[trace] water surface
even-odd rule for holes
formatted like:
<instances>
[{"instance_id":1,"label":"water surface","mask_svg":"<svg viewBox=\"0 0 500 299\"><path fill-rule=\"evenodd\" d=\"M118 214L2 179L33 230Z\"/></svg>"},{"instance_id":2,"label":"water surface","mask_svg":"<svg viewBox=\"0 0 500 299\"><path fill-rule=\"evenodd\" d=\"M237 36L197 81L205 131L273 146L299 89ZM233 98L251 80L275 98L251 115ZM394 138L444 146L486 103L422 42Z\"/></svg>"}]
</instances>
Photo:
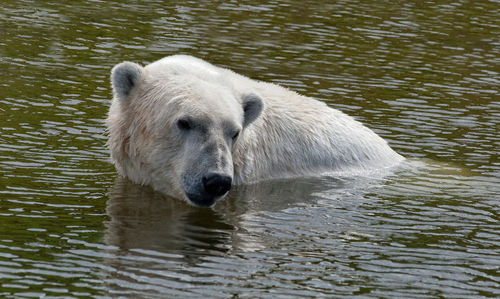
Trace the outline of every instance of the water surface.
<instances>
[{"instance_id":1,"label":"water surface","mask_svg":"<svg viewBox=\"0 0 500 299\"><path fill-rule=\"evenodd\" d=\"M0 10L0 247L0 296L8 298L31 297L99 298L240 297L397 297L401 298L440 297L500 297L500 94L500 3L496 1L434 1L426 2L354 1L232 1L228 2L170 1L51 1L3 0ZM276 181L235 188L226 199L211 209L195 208L119 178L109 161L103 122L110 102L109 70L123 59L145 64L171 54L191 54L251 77L277 83L320 100L359 119L391 143L409 162L392 174L354 177L329 177Z\"/></svg>"}]
</instances>

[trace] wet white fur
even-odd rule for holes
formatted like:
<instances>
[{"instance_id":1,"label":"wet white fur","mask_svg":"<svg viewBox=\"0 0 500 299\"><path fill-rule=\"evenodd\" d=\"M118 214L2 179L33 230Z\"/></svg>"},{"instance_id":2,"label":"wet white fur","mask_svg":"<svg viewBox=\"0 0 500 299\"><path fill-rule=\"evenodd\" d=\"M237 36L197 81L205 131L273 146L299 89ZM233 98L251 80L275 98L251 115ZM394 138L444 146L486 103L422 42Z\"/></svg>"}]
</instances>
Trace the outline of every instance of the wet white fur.
<instances>
[{"instance_id":1,"label":"wet white fur","mask_svg":"<svg viewBox=\"0 0 500 299\"><path fill-rule=\"evenodd\" d=\"M114 97L107 121L112 159L120 172L134 181L152 186L156 189L178 197L183 193L175 176L179 175L178 168L182 167L182 161L168 161L168 159L184 159L176 153L178 144L162 144L162 130L173 126L159 127L162 121L167 122L181 114L208 112L213 119L228 119L236 125L243 127L244 117L242 108L244 95L252 94L261 98L263 105L262 111L253 122L244 128L233 148L226 152L231 158L235 184L247 183L266 179L341 173L358 173L375 169L390 167L402 161L403 157L393 151L383 139L351 117L317 100L303 96L278 85L253 80L191 56L177 55L164 58L143 68L130 62L121 72L132 72L128 78L122 74L112 74ZM180 111L161 111L167 102L180 97L187 99ZM211 99L206 103L199 102L202 94Z\"/></svg>"}]
</instances>

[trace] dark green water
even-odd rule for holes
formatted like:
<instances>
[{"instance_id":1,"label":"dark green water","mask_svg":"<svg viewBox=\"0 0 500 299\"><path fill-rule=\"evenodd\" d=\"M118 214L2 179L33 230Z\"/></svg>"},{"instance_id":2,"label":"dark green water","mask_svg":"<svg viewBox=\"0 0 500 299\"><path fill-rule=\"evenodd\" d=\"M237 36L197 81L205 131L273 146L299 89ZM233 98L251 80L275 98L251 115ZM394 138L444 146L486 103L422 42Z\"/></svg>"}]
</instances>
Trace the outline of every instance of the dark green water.
<instances>
[{"instance_id":1,"label":"dark green water","mask_svg":"<svg viewBox=\"0 0 500 299\"><path fill-rule=\"evenodd\" d=\"M142 298L316 297L463 298L500 297L500 3L496 1L227 1L50 1L2 0L0 12L0 298L35 297L96 298L119 297ZM167 55L181 53L194 55L254 78L277 83L321 100L357 118L388 140L394 149L409 158L410 163L388 177L324 178L269 182L233 190L228 198L212 209L198 209L122 180L108 161L103 124L111 97L108 78L111 67L125 59L146 64Z\"/></svg>"}]
</instances>

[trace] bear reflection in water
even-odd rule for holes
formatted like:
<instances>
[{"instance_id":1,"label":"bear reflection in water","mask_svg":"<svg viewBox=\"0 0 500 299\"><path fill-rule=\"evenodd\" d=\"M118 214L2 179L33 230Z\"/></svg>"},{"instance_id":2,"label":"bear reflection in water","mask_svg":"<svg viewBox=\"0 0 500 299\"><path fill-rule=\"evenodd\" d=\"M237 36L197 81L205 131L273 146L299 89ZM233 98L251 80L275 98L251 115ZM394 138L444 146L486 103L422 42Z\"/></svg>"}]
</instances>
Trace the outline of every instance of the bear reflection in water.
<instances>
[{"instance_id":1,"label":"bear reflection in water","mask_svg":"<svg viewBox=\"0 0 500 299\"><path fill-rule=\"evenodd\" d=\"M235 187L229 193L226 199L210 209L193 207L185 202L167 196L154 190L150 187L138 185L123 177L119 176L109 194L109 199L107 203L107 213L109 217L105 237L106 244L116 246L124 250L135 248L154 250L179 254L201 252L223 253L229 251L252 251L262 248L263 239L255 237L245 229L241 221L251 220L253 216L262 212L270 212L282 210L297 203L306 204L318 198L314 194L333 189L341 188L342 182L331 178L325 179L318 178L310 179L276 180L275 181Z\"/></svg>"},{"instance_id":2,"label":"bear reflection in water","mask_svg":"<svg viewBox=\"0 0 500 299\"><path fill-rule=\"evenodd\" d=\"M262 219L268 216L280 215L289 208L300 206L314 206L318 201L318 194L342 192L345 188L344 183L331 178L280 180L236 187L232 188L225 199L211 208L199 208L174 198L169 197L147 186L138 185L123 177L119 176L110 190L106 210L109 220L105 223L104 248L101 274L109 296L116 297L120 295L130 297L134 288L139 288L142 296L146 292L153 295L144 297L163 297L178 293L178 298L190 298L189 290L197 285L190 280L200 281L199 288L206 288L202 281L214 281L214 273L229 271L234 268L225 269L223 264L216 263L216 269L205 268L213 261L228 260L228 267L240 267L236 264L230 264L241 254L258 255L263 250L272 250L280 240L276 235L263 233L263 230L276 231L267 225L275 225ZM280 230L293 235L296 227L304 226L303 218L297 220L289 219L282 223ZM225 278L216 275L216 280ZM266 263L257 259L255 263Z\"/></svg>"},{"instance_id":3,"label":"bear reflection in water","mask_svg":"<svg viewBox=\"0 0 500 299\"><path fill-rule=\"evenodd\" d=\"M233 226L223 221L221 216L212 209L199 209L191 207L182 201L176 200L153 190L149 187L136 184L123 177L118 177L109 195L109 199L107 203L107 213L110 219L107 225L105 240L107 244L117 246L123 249L129 249L136 248L156 250L168 249L173 250L181 250L192 246L217 250L224 250L224 246L218 246L229 242Z\"/></svg>"}]
</instances>

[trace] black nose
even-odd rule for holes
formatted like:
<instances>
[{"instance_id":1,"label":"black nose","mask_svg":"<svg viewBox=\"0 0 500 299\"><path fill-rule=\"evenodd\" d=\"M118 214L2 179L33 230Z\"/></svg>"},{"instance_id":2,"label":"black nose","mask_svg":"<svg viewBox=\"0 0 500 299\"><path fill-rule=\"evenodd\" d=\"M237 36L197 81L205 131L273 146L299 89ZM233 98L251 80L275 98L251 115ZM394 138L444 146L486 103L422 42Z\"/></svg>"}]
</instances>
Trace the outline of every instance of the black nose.
<instances>
[{"instance_id":1,"label":"black nose","mask_svg":"<svg viewBox=\"0 0 500 299\"><path fill-rule=\"evenodd\" d=\"M202 178L202 182L206 192L213 196L221 196L230 190L232 181L231 177L226 175L215 173L209 173Z\"/></svg>"}]
</instances>

